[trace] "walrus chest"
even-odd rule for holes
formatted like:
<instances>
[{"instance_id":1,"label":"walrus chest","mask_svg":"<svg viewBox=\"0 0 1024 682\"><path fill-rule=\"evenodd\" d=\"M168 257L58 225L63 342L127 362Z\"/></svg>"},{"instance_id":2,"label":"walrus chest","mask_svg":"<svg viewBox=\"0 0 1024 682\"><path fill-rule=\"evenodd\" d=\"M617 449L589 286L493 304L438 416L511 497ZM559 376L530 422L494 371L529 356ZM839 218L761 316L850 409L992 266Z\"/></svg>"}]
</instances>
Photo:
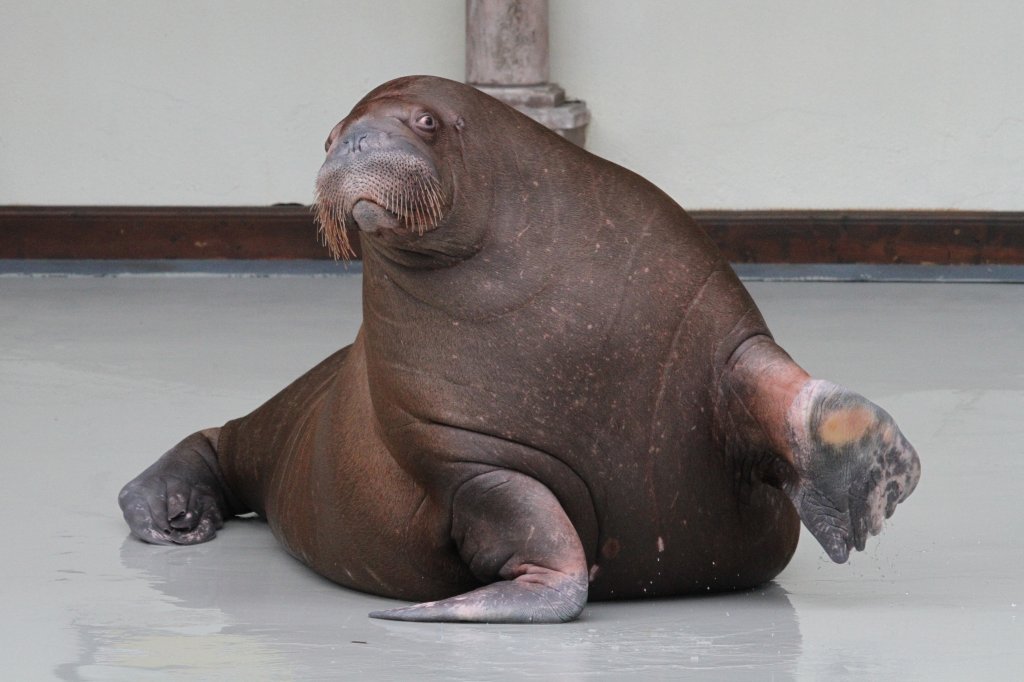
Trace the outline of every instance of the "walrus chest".
<instances>
[{"instance_id":1,"label":"walrus chest","mask_svg":"<svg viewBox=\"0 0 1024 682\"><path fill-rule=\"evenodd\" d=\"M706 344L694 338L679 312L669 324L632 312L633 319L614 319L628 314L552 302L540 311L481 322L453 319L407 319L403 326L367 324L368 371L375 407L388 416L384 429L415 419L488 433L554 453L577 453L576 460L610 444L634 452L668 437L672 430L700 428L711 370L708 360L695 357Z\"/></svg>"},{"instance_id":2,"label":"walrus chest","mask_svg":"<svg viewBox=\"0 0 1024 682\"><path fill-rule=\"evenodd\" d=\"M423 471L468 461L516 469L539 478L552 489L570 486L547 476L561 476L566 469L582 481L594 507L631 518L651 520L645 527L655 528L676 492L711 453L710 361L693 362L694 344L704 348L703 340L688 335L681 314L667 325L645 320L619 321L581 313L555 322L510 319L478 324L446 319L442 325L419 319L407 328L417 332L415 338L403 338L402 329L376 330L367 324L368 370L373 400L390 448L409 468ZM655 549L658 532L654 529L646 543ZM413 428L414 424L429 424L435 428Z\"/></svg>"}]
</instances>

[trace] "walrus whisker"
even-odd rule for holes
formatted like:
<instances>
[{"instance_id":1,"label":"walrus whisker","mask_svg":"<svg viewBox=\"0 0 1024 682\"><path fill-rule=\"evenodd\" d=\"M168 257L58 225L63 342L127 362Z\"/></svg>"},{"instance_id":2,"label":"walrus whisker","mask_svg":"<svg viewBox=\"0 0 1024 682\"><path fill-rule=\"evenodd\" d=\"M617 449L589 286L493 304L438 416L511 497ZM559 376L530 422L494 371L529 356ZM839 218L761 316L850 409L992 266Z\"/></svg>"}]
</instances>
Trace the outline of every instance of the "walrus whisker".
<instances>
[{"instance_id":1,"label":"walrus whisker","mask_svg":"<svg viewBox=\"0 0 1024 682\"><path fill-rule=\"evenodd\" d=\"M440 223L443 213L443 202L439 183L435 182L431 184L432 200L434 211L434 217L435 223Z\"/></svg>"},{"instance_id":2,"label":"walrus whisker","mask_svg":"<svg viewBox=\"0 0 1024 682\"><path fill-rule=\"evenodd\" d=\"M422 236L424 232L427 221L426 215L424 213L424 208L425 204L424 199L424 189L422 186L417 190L416 203L416 212L418 227L418 233Z\"/></svg>"},{"instance_id":3,"label":"walrus whisker","mask_svg":"<svg viewBox=\"0 0 1024 682\"><path fill-rule=\"evenodd\" d=\"M338 202L337 190L332 191L329 195L325 196L318 183L315 193L315 199L312 208L321 243L327 247L335 260L341 259L348 260L357 256L351 245L348 235L347 224Z\"/></svg>"},{"instance_id":4,"label":"walrus whisker","mask_svg":"<svg viewBox=\"0 0 1024 682\"><path fill-rule=\"evenodd\" d=\"M440 221L435 191L432 185L430 183L425 189L425 206L427 213L427 218L432 225L437 225Z\"/></svg>"}]
</instances>

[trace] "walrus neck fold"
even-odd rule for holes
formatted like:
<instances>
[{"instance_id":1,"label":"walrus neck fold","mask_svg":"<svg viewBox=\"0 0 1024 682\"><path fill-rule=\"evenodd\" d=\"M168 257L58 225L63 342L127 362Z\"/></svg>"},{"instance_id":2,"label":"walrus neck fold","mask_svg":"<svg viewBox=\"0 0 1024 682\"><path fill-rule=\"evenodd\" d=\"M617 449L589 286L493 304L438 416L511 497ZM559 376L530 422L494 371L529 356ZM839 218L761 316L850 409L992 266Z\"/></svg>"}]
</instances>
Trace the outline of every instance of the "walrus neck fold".
<instances>
[{"instance_id":1,"label":"walrus neck fold","mask_svg":"<svg viewBox=\"0 0 1024 682\"><path fill-rule=\"evenodd\" d=\"M499 317L521 307L558 280L566 262L556 255L571 250L580 239L578 223L565 213L564 197L576 194L570 182L575 175L572 166L553 163L537 164L537 158L543 159L544 140L523 160L521 153L492 153L486 158L475 158L472 150L452 164L453 185L452 208L439 228L427 234L397 241L385 235L365 235L364 266L367 276L376 278L375 296L392 289L457 319L485 319Z\"/></svg>"},{"instance_id":2,"label":"walrus neck fold","mask_svg":"<svg viewBox=\"0 0 1024 682\"><path fill-rule=\"evenodd\" d=\"M499 317L521 307L557 282L565 263L554 255L565 250L573 239L567 223L551 220L556 194L549 185L542 191L527 177L511 168L502 187L475 185L471 201L461 197L456 189L454 208L442 228L398 246L375 234L364 241L364 269L375 281L373 295L384 296L389 289L446 313L451 318L481 320Z\"/></svg>"}]
</instances>

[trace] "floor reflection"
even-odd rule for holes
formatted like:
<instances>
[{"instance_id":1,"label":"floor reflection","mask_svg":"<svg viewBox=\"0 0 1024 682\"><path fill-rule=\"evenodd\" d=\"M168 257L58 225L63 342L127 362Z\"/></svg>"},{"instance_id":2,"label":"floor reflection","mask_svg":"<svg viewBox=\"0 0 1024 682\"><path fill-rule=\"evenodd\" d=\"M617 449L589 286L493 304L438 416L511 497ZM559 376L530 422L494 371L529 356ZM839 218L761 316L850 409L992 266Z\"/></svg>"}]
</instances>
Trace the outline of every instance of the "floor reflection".
<instances>
[{"instance_id":1,"label":"floor reflection","mask_svg":"<svg viewBox=\"0 0 1024 682\"><path fill-rule=\"evenodd\" d=\"M187 669L193 673L219 674L229 665L254 674L303 678L335 674L340 670L382 678L428 677L485 679L510 675L546 678L554 675L697 674L703 679L793 678L803 642L797 616L785 590L774 583L748 592L687 598L589 604L580 622L558 626L459 625L399 623L367 619L367 612L392 602L348 590L323 580L280 550L262 521L232 522L216 541L195 547L156 548L127 538L120 548L123 567L156 591L154 597L166 610L141 612L139 621L115 631L81 627L83 670L112 672Z\"/></svg>"}]
</instances>

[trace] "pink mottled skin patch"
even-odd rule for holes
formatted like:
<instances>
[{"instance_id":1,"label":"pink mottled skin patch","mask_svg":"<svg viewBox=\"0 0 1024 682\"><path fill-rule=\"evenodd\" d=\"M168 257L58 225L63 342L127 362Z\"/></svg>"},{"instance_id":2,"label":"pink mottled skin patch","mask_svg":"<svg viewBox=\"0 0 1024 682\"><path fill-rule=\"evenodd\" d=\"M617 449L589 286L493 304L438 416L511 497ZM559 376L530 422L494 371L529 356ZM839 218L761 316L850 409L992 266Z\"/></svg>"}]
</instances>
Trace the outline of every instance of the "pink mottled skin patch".
<instances>
[{"instance_id":1,"label":"pink mottled skin patch","mask_svg":"<svg viewBox=\"0 0 1024 682\"><path fill-rule=\"evenodd\" d=\"M830 414L819 427L819 435L824 442L830 445L844 445L858 440L863 437L866 431L875 424L875 418L873 413L866 409L858 407Z\"/></svg>"}]
</instances>

